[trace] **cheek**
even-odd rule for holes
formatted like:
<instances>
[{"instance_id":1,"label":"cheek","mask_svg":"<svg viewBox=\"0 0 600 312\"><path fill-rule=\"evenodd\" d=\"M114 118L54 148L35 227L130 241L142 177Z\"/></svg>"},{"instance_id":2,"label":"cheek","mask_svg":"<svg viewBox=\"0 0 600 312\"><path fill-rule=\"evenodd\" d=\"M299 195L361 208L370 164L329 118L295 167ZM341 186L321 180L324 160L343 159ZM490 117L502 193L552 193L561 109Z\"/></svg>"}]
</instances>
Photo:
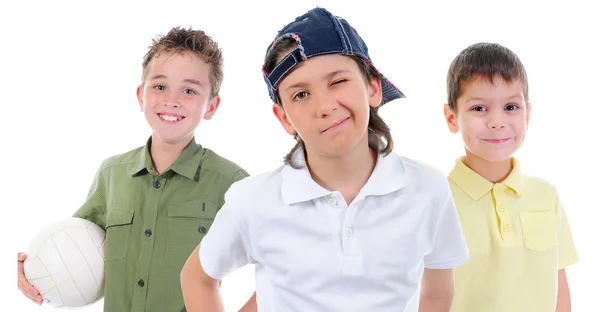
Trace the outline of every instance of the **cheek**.
<instances>
[{"instance_id":1,"label":"cheek","mask_svg":"<svg viewBox=\"0 0 600 312\"><path fill-rule=\"evenodd\" d=\"M514 118L511 122L511 126L516 135L524 135L527 129L527 124L525 116L519 116L518 118Z\"/></svg>"},{"instance_id":2,"label":"cheek","mask_svg":"<svg viewBox=\"0 0 600 312\"><path fill-rule=\"evenodd\" d=\"M478 120L474 118L459 118L457 122L460 131L464 139L469 138L469 139L473 138L476 138L481 131L482 127L481 122Z\"/></svg>"},{"instance_id":3,"label":"cheek","mask_svg":"<svg viewBox=\"0 0 600 312\"><path fill-rule=\"evenodd\" d=\"M142 97L143 101L143 107L146 108L154 106L158 101L158 96L155 94L153 94L152 90L146 90L143 95Z\"/></svg>"}]
</instances>

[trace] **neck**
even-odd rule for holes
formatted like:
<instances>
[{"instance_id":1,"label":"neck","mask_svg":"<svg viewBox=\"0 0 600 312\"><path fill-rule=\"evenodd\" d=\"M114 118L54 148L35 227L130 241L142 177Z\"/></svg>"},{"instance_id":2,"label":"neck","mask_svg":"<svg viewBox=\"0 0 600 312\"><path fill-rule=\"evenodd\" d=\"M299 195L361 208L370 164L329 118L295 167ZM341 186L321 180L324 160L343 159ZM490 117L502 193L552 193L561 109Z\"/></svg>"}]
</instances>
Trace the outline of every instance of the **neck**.
<instances>
[{"instance_id":1,"label":"neck","mask_svg":"<svg viewBox=\"0 0 600 312\"><path fill-rule=\"evenodd\" d=\"M493 183L498 183L504 181L512 171L512 166L510 158L504 160L498 161L489 161L474 155L467 152L465 159L465 165L470 168L484 178Z\"/></svg>"},{"instance_id":2,"label":"neck","mask_svg":"<svg viewBox=\"0 0 600 312\"><path fill-rule=\"evenodd\" d=\"M153 135L150 149L150 153L152 158L152 163L154 168L158 174L162 173L164 171L172 165L181 155L186 146L191 142L191 138L177 142L172 143L163 141Z\"/></svg>"},{"instance_id":3,"label":"neck","mask_svg":"<svg viewBox=\"0 0 600 312\"><path fill-rule=\"evenodd\" d=\"M365 147L361 146L356 148L352 151L341 156L335 157L323 156L325 155L312 154L307 151L307 161L309 170L313 179L320 185L326 189L331 191L335 190L341 192L348 206L367 182L371 175L375 166L378 153L369 148L367 142Z\"/></svg>"}]
</instances>

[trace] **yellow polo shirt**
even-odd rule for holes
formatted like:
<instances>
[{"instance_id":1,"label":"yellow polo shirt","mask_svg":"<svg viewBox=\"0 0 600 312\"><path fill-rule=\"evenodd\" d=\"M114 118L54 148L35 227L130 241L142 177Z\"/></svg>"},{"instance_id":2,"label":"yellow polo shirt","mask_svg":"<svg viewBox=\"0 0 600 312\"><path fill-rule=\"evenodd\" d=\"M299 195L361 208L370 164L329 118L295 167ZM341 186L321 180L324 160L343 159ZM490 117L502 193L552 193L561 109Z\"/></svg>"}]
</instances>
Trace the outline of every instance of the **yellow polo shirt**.
<instances>
[{"instance_id":1,"label":"yellow polo shirt","mask_svg":"<svg viewBox=\"0 0 600 312\"><path fill-rule=\"evenodd\" d=\"M466 166L463 157L456 160L455 166L449 175L449 182L470 252L470 259L464 264L456 269L456 291L452 312L555 312L557 289L557 271L577 262L579 258L575 248L567 219L556 190L553 185L539 178L522 175L517 159L511 159L512 169L510 174L503 182L494 184L484 178Z\"/></svg>"}]
</instances>

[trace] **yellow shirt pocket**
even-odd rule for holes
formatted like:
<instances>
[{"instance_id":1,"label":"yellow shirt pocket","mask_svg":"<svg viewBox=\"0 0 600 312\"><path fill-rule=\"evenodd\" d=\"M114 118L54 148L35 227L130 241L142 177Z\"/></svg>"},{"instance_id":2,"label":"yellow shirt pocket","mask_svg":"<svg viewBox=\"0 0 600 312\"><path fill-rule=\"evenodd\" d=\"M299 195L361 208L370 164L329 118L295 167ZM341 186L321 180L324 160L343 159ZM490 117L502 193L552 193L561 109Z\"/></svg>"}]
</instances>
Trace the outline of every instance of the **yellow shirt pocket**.
<instances>
[{"instance_id":1,"label":"yellow shirt pocket","mask_svg":"<svg viewBox=\"0 0 600 312\"><path fill-rule=\"evenodd\" d=\"M557 218L553 210L549 210L547 211L523 211L519 212L519 215L521 223L524 247L531 250L543 252L557 245Z\"/></svg>"}]
</instances>

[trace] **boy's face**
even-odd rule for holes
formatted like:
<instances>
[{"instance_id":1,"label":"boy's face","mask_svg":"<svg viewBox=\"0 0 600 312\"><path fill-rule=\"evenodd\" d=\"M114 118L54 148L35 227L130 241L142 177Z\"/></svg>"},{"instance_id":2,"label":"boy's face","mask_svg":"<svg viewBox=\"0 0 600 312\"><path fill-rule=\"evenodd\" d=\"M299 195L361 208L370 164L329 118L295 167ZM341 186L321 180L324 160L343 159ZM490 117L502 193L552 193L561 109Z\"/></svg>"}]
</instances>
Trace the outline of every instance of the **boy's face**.
<instances>
[{"instance_id":1,"label":"boy's face","mask_svg":"<svg viewBox=\"0 0 600 312\"><path fill-rule=\"evenodd\" d=\"M137 92L138 101L148 123L153 131L153 138L163 142L173 144L187 142L191 139L202 118L209 120L218 108L220 97L211 97L211 86L209 75L211 70L210 65L204 62L199 56L186 52L165 52L156 57L149 63L143 85L138 87Z\"/></svg>"},{"instance_id":2,"label":"boy's face","mask_svg":"<svg viewBox=\"0 0 600 312\"><path fill-rule=\"evenodd\" d=\"M451 132L461 134L466 150L467 156L476 157L489 162L497 162L507 160L516 152L523 142L528 125L530 113L530 104L525 102L521 81L517 80L507 83L500 75L493 79L493 84L486 78L474 78L463 86L462 94L457 100L455 112L446 104L444 108L446 119Z\"/></svg>"},{"instance_id":3,"label":"boy's face","mask_svg":"<svg viewBox=\"0 0 600 312\"><path fill-rule=\"evenodd\" d=\"M368 140L367 133L370 107L378 106L382 98L381 85L379 79L372 79L368 84L355 61L349 57L338 55L325 55L313 57L304 61L282 80L279 86L279 95L283 106L273 104L273 111L285 130L292 135L298 134L305 143L307 154L317 153L321 155L336 156L347 152L363 140Z\"/></svg>"}]
</instances>

